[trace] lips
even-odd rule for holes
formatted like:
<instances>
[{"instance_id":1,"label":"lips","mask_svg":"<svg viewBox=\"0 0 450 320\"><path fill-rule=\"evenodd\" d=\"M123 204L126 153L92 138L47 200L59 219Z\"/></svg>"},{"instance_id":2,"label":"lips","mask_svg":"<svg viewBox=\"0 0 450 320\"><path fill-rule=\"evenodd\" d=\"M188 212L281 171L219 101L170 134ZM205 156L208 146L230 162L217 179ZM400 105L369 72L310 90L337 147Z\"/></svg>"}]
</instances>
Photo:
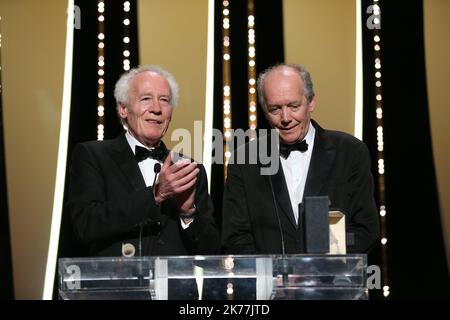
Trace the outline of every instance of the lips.
<instances>
[{"instance_id":1,"label":"lips","mask_svg":"<svg viewBox=\"0 0 450 320\"><path fill-rule=\"evenodd\" d=\"M279 128L279 130L284 132L289 131L295 128L296 127L291 127L289 128Z\"/></svg>"},{"instance_id":2,"label":"lips","mask_svg":"<svg viewBox=\"0 0 450 320\"><path fill-rule=\"evenodd\" d=\"M150 124L161 124L162 122L158 120L154 119L146 119L145 121Z\"/></svg>"}]
</instances>

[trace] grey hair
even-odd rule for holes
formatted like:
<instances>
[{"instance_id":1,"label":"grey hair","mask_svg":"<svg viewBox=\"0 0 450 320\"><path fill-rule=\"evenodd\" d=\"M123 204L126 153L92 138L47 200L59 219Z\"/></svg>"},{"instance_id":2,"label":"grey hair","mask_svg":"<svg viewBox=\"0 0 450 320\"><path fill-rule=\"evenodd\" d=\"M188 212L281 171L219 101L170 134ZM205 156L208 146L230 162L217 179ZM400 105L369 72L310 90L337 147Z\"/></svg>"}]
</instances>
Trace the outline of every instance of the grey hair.
<instances>
[{"instance_id":1,"label":"grey hair","mask_svg":"<svg viewBox=\"0 0 450 320\"><path fill-rule=\"evenodd\" d=\"M260 104L264 110L267 110L267 106L266 101L264 89L264 81L268 74L279 69L287 68L291 69L297 73L303 81L304 85L304 93L306 97L308 102L311 102L315 94L314 92L312 80L309 71L304 67L300 65L294 64L290 64L280 63L268 68L262 72L259 76L257 80L257 87L258 99Z\"/></svg>"},{"instance_id":2,"label":"grey hair","mask_svg":"<svg viewBox=\"0 0 450 320\"><path fill-rule=\"evenodd\" d=\"M121 75L119 79L116 83L114 91L114 95L116 102L117 113L119 113L119 108L121 104L128 106L129 93L130 81L137 75L143 72L154 72L160 75L165 78L168 82L170 90L170 99L169 103L172 108L176 107L179 97L179 87L174 77L171 73L159 66L155 65L142 65L134 68ZM127 124L119 117L123 125Z\"/></svg>"}]
</instances>

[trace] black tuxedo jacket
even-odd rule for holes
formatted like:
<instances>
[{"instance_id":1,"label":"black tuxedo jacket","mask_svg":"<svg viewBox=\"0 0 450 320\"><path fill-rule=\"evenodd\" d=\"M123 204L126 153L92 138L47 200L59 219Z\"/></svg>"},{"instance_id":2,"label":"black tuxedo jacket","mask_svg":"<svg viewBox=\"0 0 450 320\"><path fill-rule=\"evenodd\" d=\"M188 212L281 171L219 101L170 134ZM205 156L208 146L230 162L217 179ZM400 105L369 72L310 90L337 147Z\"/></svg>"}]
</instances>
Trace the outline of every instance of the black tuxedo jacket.
<instances>
[{"instance_id":1,"label":"black tuxedo jacket","mask_svg":"<svg viewBox=\"0 0 450 320\"><path fill-rule=\"evenodd\" d=\"M182 229L178 210L170 200L163 202L160 207L156 205L151 187L146 187L144 179L124 134L113 140L85 142L77 145L73 151L67 207L70 213L74 230L80 241L88 247L91 255L100 256L121 256L123 244L133 244L137 256L139 252L139 234L142 227L142 255L176 255L217 254L220 249L220 236L213 218L213 205L207 191L207 180L204 167L199 165L200 171L197 179L195 203L197 208L195 218L187 229Z\"/></svg>"},{"instance_id":2,"label":"black tuxedo jacket","mask_svg":"<svg viewBox=\"0 0 450 320\"><path fill-rule=\"evenodd\" d=\"M280 231L284 237L286 253L302 253L302 248L299 231L296 224L281 163L279 161L279 171L273 176L260 174L261 164L229 164L227 179L224 191L222 241L225 252L236 254L277 254L282 252ZM304 196L329 196L331 203L330 208L340 209L346 216L346 232L354 237L353 245L347 245L347 252L365 252L372 246L379 236L379 224L377 211L374 199L374 189L373 180L370 170L370 159L367 147L361 141L346 133L322 129L316 122L311 121L316 130L314 144L304 192ZM275 202L278 209L282 231L280 229L275 208ZM269 180L271 178L275 199L273 198ZM244 147L247 153L250 147L247 143Z\"/></svg>"}]
</instances>

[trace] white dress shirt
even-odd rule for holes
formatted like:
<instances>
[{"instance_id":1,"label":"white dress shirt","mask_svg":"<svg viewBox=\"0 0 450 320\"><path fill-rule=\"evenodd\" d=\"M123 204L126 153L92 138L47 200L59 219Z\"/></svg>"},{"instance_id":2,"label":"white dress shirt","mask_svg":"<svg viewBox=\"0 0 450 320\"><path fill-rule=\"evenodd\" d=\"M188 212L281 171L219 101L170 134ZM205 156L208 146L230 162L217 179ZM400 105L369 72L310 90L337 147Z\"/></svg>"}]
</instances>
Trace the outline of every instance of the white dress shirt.
<instances>
[{"instance_id":1,"label":"white dress shirt","mask_svg":"<svg viewBox=\"0 0 450 320\"><path fill-rule=\"evenodd\" d=\"M140 170L145 181L146 187L153 187L153 182L155 177L154 168L155 164L158 163L158 161L154 159L150 158L148 158L138 163ZM135 149L136 145L148 149L147 147L140 142L127 131L125 135L128 142L134 154L135 154ZM159 162L161 164L162 166L162 162Z\"/></svg>"},{"instance_id":2,"label":"white dress shirt","mask_svg":"<svg viewBox=\"0 0 450 320\"><path fill-rule=\"evenodd\" d=\"M308 145L308 151L302 152L296 150L291 152L287 159L280 157L283 170L294 215L296 221L298 224L298 206L302 201L312 152L314 144L315 129L310 122L308 132L305 137L306 142Z\"/></svg>"},{"instance_id":3,"label":"white dress shirt","mask_svg":"<svg viewBox=\"0 0 450 320\"><path fill-rule=\"evenodd\" d=\"M159 162L162 166L162 162L156 160L152 158L148 158L138 163L138 164L146 185L146 187L153 187L153 183L155 179L155 175L154 168L155 164ZM140 142L127 131L125 134L126 139L132 150L133 154L135 154L135 149L136 145L149 149ZM183 229L185 229L191 224L193 220L188 223L184 223L183 219L180 218L181 224Z\"/></svg>"}]
</instances>

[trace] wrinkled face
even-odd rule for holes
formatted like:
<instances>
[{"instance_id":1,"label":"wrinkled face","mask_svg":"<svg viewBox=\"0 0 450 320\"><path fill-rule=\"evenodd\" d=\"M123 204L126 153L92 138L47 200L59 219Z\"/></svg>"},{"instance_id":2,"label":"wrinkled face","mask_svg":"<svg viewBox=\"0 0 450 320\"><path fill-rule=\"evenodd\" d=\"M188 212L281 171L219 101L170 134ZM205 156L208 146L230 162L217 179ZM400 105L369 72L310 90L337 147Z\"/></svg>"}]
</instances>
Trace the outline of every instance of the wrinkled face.
<instances>
[{"instance_id":1,"label":"wrinkled face","mask_svg":"<svg viewBox=\"0 0 450 320\"><path fill-rule=\"evenodd\" d=\"M280 141L289 144L294 143L299 140L303 140L308 131L311 115L315 107L316 100L314 96L311 102L308 102L304 94L304 83L299 74L288 68L283 68L274 70L266 76L264 83L264 89L267 108L264 112L267 119L273 128L279 133Z\"/></svg>"},{"instance_id":2,"label":"wrinkled face","mask_svg":"<svg viewBox=\"0 0 450 320\"><path fill-rule=\"evenodd\" d=\"M159 143L167 130L172 116L172 107L170 104L171 93L168 81L162 76L154 72L146 71L136 75L130 82L128 96L128 105L119 105L119 115L127 124L129 132L139 141L148 147L152 147Z\"/></svg>"}]
</instances>

